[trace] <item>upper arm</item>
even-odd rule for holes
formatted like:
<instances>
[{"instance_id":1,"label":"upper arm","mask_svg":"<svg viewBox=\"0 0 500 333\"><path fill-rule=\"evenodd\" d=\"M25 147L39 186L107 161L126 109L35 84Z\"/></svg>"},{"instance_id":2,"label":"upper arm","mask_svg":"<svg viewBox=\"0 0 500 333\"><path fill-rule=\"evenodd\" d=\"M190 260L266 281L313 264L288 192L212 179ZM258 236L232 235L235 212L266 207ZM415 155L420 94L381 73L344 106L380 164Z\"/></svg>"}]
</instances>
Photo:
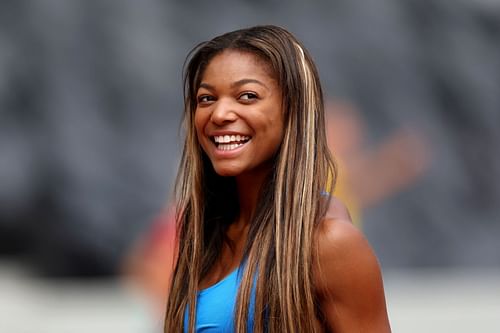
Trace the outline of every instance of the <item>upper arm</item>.
<instances>
[{"instance_id":1,"label":"upper arm","mask_svg":"<svg viewBox=\"0 0 500 333\"><path fill-rule=\"evenodd\" d=\"M314 272L317 292L322 312L327 326L336 333L349 332L391 332L387 314L382 279L378 262L369 244L362 234L348 220L330 219L325 219L320 226L317 237L318 251L318 260Z\"/></svg>"}]
</instances>

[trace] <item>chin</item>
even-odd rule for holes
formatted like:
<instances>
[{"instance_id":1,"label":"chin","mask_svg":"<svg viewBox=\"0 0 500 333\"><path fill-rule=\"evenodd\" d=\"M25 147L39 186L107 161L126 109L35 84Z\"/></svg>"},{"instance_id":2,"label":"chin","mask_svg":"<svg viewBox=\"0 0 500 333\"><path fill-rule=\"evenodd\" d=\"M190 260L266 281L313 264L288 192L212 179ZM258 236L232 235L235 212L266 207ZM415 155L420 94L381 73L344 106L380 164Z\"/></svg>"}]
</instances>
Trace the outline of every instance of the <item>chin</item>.
<instances>
[{"instance_id":1,"label":"chin","mask_svg":"<svg viewBox=\"0 0 500 333\"><path fill-rule=\"evenodd\" d=\"M220 176L227 177L232 177L240 175L242 172L241 168L235 167L234 165L230 165L212 164L213 167L215 172Z\"/></svg>"},{"instance_id":2,"label":"chin","mask_svg":"<svg viewBox=\"0 0 500 333\"><path fill-rule=\"evenodd\" d=\"M239 175L240 173L235 171L235 170L228 169L224 168L214 168L215 172L220 176L225 177L233 177Z\"/></svg>"}]
</instances>

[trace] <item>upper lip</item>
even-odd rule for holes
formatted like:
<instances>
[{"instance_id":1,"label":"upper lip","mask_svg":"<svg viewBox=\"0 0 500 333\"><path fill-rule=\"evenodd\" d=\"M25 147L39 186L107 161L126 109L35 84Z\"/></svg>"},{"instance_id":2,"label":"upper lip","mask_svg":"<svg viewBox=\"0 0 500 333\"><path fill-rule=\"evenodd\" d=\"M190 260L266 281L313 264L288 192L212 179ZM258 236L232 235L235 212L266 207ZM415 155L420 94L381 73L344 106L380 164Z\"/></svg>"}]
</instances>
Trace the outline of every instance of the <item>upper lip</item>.
<instances>
[{"instance_id":1,"label":"upper lip","mask_svg":"<svg viewBox=\"0 0 500 333\"><path fill-rule=\"evenodd\" d=\"M209 135L211 137L217 136L234 135L246 136L250 136L250 135L243 133L235 131L212 131L214 132L210 132Z\"/></svg>"}]
</instances>

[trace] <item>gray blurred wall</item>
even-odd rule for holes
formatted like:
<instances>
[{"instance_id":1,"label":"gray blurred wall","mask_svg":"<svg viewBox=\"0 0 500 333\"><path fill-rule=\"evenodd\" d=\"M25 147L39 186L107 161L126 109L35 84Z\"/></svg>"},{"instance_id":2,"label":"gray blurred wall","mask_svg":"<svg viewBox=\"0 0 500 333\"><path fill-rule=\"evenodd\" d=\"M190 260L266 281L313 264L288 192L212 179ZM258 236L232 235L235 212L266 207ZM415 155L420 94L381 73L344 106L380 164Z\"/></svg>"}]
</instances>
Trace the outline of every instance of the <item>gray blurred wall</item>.
<instances>
[{"instance_id":1,"label":"gray blurred wall","mask_svg":"<svg viewBox=\"0 0 500 333\"><path fill-rule=\"evenodd\" d=\"M419 128L432 144L432 164L425 176L417 185L382 205L365 212L365 231L385 266L500 266L500 158L498 152L500 118L500 3L495 1L394 0L366 1L239 1L117 1L7 0L0 3L0 247L2 254L21 256L47 275L98 275L115 273L124 254L136 237L146 230L169 197L179 154L179 124L182 107L181 70L185 55L197 43L229 30L257 24L277 24L288 28L304 42L317 62L328 96L354 101L368 122L370 142L377 142L387 133L406 124Z\"/></svg>"}]
</instances>

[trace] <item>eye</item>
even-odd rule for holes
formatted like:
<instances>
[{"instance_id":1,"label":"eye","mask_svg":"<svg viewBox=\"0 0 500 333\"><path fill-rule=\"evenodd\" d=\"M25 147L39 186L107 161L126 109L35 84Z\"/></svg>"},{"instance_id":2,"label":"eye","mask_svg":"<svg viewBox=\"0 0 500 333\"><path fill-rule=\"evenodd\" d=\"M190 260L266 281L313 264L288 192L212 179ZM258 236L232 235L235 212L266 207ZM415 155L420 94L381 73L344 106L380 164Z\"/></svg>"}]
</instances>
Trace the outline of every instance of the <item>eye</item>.
<instances>
[{"instance_id":1,"label":"eye","mask_svg":"<svg viewBox=\"0 0 500 333\"><path fill-rule=\"evenodd\" d=\"M256 94L252 92L244 92L246 93L242 93L239 97L240 100L249 101L254 100L258 98L257 94Z\"/></svg>"},{"instance_id":2,"label":"eye","mask_svg":"<svg viewBox=\"0 0 500 333\"><path fill-rule=\"evenodd\" d=\"M197 100L198 104L205 104L210 103L210 102L215 100L215 98L213 96L209 95L201 95L197 97Z\"/></svg>"}]
</instances>

